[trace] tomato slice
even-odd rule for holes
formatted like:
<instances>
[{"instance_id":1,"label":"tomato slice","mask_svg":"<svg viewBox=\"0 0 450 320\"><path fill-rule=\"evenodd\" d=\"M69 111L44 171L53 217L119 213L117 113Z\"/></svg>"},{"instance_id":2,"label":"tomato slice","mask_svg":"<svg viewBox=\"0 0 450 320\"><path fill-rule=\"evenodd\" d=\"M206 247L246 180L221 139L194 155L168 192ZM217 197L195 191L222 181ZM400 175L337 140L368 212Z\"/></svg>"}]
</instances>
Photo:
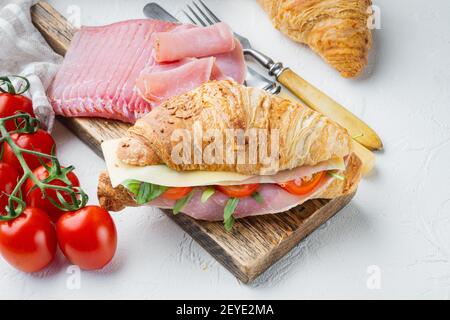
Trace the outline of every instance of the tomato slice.
<instances>
[{"instance_id":1,"label":"tomato slice","mask_svg":"<svg viewBox=\"0 0 450 320\"><path fill-rule=\"evenodd\" d=\"M258 189L260 185L261 184L247 184L245 185L221 186L216 186L216 189L228 196L232 198L243 198L249 196L250 196L255 193Z\"/></svg>"},{"instance_id":2,"label":"tomato slice","mask_svg":"<svg viewBox=\"0 0 450 320\"><path fill-rule=\"evenodd\" d=\"M297 180L293 180L279 185L281 186L281 187L290 193L297 195L304 195L309 193L313 191L320 183L324 177L326 172L324 171L314 174L311 179L307 180L301 179Z\"/></svg>"},{"instance_id":3,"label":"tomato slice","mask_svg":"<svg viewBox=\"0 0 450 320\"><path fill-rule=\"evenodd\" d=\"M166 192L162 194L162 196L164 199L173 200L178 200L182 199L188 195L193 189L192 187L181 187L175 188L177 187L171 187L173 188L168 188Z\"/></svg>"}]
</instances>

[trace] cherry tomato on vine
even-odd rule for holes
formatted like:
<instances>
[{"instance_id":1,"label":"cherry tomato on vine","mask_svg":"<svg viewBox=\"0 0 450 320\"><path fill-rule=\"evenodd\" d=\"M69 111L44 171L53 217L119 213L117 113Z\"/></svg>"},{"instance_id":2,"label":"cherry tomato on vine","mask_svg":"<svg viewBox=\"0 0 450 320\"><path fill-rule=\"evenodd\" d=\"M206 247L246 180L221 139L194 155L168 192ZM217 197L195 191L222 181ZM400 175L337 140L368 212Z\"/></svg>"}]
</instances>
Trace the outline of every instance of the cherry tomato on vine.
<instances>
[{"instance_id":1,"label":"cherry tomato on vine","mask_svg":"<svg viewBox=\"0 0 450 320\"><path fill-rule=\"evenodd\" d=\"M24 96L7 93L0 93L0 118L4 118L8 117L13 116L19 113L25 113L30 114L33 118L35 115L33 109L31 100ZM10 120L5 123L5 127L8 132L13 131L17 128L14 120Z\"/></svg>"},{"instance_id":2,"label":"cherry tomato on vine","mask_svg":"<svg viewBox=\"0 0 450 320\"><path fill-rule=\"evenodd\" d=\"M66 257L74 264L85 270L94 270L101 269L111 261L115 253L117 246L117 231L113 220L110 215L105 209L95 206L88 206L84 208L74 212L67 213L58 220L56 227L59 246Z\"/></svg>"},{"instance_id":3,"label":"cherry tomato on vine","mask_svg":"<svg viewBox=\"0 0 450 320\"><path fill-rule=\"evenodd\" d=\"M6 215L6 209L5 209L8 204L9 195L13 192L16 185L20 179L20 176L17 170L12 166L6 163L0 163L0 215Z\"/></svg>"},{"instance_id":4,"label":"cherry tomato on vine","mask_svg":"<svg viewBox=\"0 0 450 320\"><path fill-rule=\"evenodd\" d=\"M249 184L245 185L223 186L216 186L216 190L217 189L226 195L232 198L242 198L253 195L258 189L260 185L261 184Z\"/></svg>"},{"instance_id":5,"label":"cherry tomato on vine","mask_svg":"<svg viewBox=\"0 0 450 320\"><path fill-rule=\"evenodd\" d=\"M192 187L181 187L175 188L177 187L171 187L173 188L168 188L166 192L162 194L162 196L164 199L173 200L178 200L182 199L188 195L193 189Z\"/></svg>"},{"instance_id":6,"label":"cherry tomato on vine","mask_svg":"<svg viewBox=\"0 0 450 320\"><path fill-rule=\"evenodd\" d=\"M49 155L56 150L55 142L50 134L44 130L40 129L35 133L29 134L12 134L11 137L17 146L24 149L38 152ZM4 146L4 153L2 161L10 164L16 168L19 172L23 172L21 165L14 152L12 148L5 141ZM38 157L34 155L24 153L23 156L27 164L31 170L33 170L41 165ZM48 159L43 159L41 160L45 161Z\"/></svg>"},{"instance_id":7,"label":"cherry tomato on vine","mask_svg":"<svg viewBox=\"0 0 450 320\"><path fill-rule=\"evenodd\" d=\"M307 180L302 180L298 181L294 180L283 184L280 184L281 187L290 193L297 195L304 195L309 193L315 189L319 184L322 180L325 175L325 172L320 172L315 174L314 174L311 179Z\"/></svg>"},{"instance_id":8,"label":"cherry tomato on vine","mask_svg":"<svg viewBox=\"0 0 450 320\"><path fill-rule=\"evenodd\" d=\"M30 179L28 179L23 188L25 201L29 207L30 206L44 210L50 217L52 221L56 223L61 215L66 212L59 209L51 203L48 197L50 197L59 204L61 204L58 198L55 190L50 189L46 189L46 193L47 197L44 197L40 189L35 187L35 183ZM40 166L33 171L34 176L40 181L43 181L49 177L49 172L46 167ZM72 184L72 187L80 187L80 183L74 172L68 172L67 177ZM48 183L50 185L67 187L66 183L60 180L55 180ZM67 202L72 203L72 199L68 193L60 192L60 193ZM47 165L51 168L51 164Z\"/></svg>"},{"instance_id":9,"label":"cherry tomato on vine","mask_svg":"<svg viewBox=\"0 0 450 320\"><path fill-rule=\"evenodd\" d=\"M50 264L54 257L56 252L56 244L57 242L55 229L47 214L42 210L34 208L27 208L20 216L15 219L10 221L0 222L0 252L3 257L9 264L22 271L31 273L40 271Z\"/></svg>"}]
</instances>

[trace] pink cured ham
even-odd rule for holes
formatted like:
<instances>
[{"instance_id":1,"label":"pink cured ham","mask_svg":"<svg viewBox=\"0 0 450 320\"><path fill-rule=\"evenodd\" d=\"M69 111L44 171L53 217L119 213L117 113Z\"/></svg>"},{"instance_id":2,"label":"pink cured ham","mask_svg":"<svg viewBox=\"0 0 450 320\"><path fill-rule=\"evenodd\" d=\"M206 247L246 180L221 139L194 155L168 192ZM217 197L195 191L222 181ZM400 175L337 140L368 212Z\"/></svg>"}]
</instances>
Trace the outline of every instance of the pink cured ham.
<instances>
[{"instance_id":1,"label":"pink cured ham","mask_svg":"<svg viewBox=\"0 0 450 320\"><path fill-rule=\"evenodd\" d=\"M253 197L248 197L241 199L234 213L234 218L244 218L244 217L278 213L287 211L311 199L332 182L334 178L328 176L314 191L307 195L299 196L291 194L275 184L262 184L258 192L264 200L260 205ZM222 221L225 207L229 197L217 191L207 202L202 203L201 198L204 188L199 187L195 189L195 194L187 205L183 208L182 212L187 215L197 220L214 221ZM158 207L164 209L171 209L175 206L175 201L167 200L159 198L149 203L149 205Z\"/></svg>"},{"instance_id":2,"label":"pink cured ham","mask_svg":"<svg viewBox=\"0 0 450 320\"><path fill-rule=\"evenodd\" d=\"M49 99L55 111L59 115L71 117L100 117L119 120L133 123L137 119L151 111L152 105L140 97L135 89L135 83L143 69L154 64L153 49L150 39L155 32L164 32L172 30L178 25L171 23L155 20L132 20L101 27L84 27L75 34L63 64L48 91Z\"/></svg>"},{"instance_id":3,"label":"pink cured ham","mask_svg":"<svg viewBox=\"0 0 450 320\"><path fill-rule=\"evenodd\" d=\"M234 50L228 53L219 54L215 56L216 60L215 67L216 65L216 71L215 76L213 73L213 80L226 80L230 78L239 83L243 84L245 80L246 74L247 69L243 53L243 49L240 42L236 39L235 41L236 45Z\"/></svg>"},{"instance_id":4,"label":"pink cured ham","mask_svg":"<svg viewBox=\"0 0 450 320\"><path fill-rule=\"evenodd\" d=\"M318 194L332 183L335 178L331 176L326 176L318 186L311 193L304 195L295 195L288 192L279 186L278 183L294 180L299 177L308 177L318 172L327 171L337 167L323 163L316 166L306 166L287 171L281 172L272 177L275 183L266 183L261 185L258 191L264 201L260 204L252 197L248 197L241 199L234 213L234 218L239 218L284 212L302 204L311 199L314 199ZM230 198L222 193L217 191L207 202L203 203L201 199L205 187L196 187L194 190L195 194L187 205L183 208L182 212L187 215L199 220L212 221L223 221L224 208ZM175 201L159 198L149 203L150 206L155 206L164 209L172 209L175 205ZM256 183L260 182L257 178L244 181L241 183Z\"/></svg>"},{"instance_id":5,"label":"pink cured ham","mask_svg":"<svg viewBox=\"0 0 450 320\"><path fill-rule=\"evenodd\" d=\"M189 91L210 80L211 75L215 60L214 57L207 58L184 60L172 65L156 65L150 70L141 74L137 81L136 86L140 94L148 101L159 103L169 98Z\"/></svg>"},{"instance_id":6,"label":"pink cured ham","mask_svg":"<svg viewBox=\"0 0 450 320\"><path fill-rule=\"evenodd\" d=\"M236 45L233 33L230 27L224 23L219 23L212 26L203 28L192 28L181 30L177 30L177 32L167 32L155 33L152 37L152 41L155 48L156 62L171 62L180 60L186 58L196 58L216 55L233 51Z\"/></svg>"},{"instance_id":7,"label":"pink cured ham","mask_svg":"<svg viewBox=\"0 0 450 320\"><path fill-rule=\"evenodd\" d=\"M145 115L164 100L174 95L183 93L211 79L233 79L240 83L244 82L246 71L243 53L240 44L233 39L234 47L232 51L212 57L199 59L194 58L168 63L156 63L155 52L151 40L154 33L182 33L187 30L202 29L191 25L182 25L156 20L131 20L100 27L84 27L75 34L63 64L47 92L50 101L56 114L68 117L98 117L119 120L132 123ZM211 60L214 64L210 68Z\"/></svg>"}]
</instances>

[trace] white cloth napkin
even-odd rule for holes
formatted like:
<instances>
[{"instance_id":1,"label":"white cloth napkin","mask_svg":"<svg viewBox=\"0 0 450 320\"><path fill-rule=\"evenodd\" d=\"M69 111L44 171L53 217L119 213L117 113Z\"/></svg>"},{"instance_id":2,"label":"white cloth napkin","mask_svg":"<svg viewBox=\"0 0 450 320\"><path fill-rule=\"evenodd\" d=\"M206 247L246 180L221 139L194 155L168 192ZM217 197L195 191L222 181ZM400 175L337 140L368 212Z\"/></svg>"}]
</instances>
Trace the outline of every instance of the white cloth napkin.
<instances>
[{"instance_id":1,"label":"white cloth napkin","mask_svg":"<svg viewBox=\"0 0 450 320\"><path fill-rule=\"evenodd\" d=\"M0 75L4 76L9 75L20 75L28 78L31 85L30 89L27 94L32 100L36 116L40 119L42 124L50 131L52 129L54 121L54 112L46 96L46 91L57 71L59 66L62 62L62 57L56 54L48 45L40 33L31 22L30 7L38 1L31 0L0 0Z\"/></svg>"}]
</instances>

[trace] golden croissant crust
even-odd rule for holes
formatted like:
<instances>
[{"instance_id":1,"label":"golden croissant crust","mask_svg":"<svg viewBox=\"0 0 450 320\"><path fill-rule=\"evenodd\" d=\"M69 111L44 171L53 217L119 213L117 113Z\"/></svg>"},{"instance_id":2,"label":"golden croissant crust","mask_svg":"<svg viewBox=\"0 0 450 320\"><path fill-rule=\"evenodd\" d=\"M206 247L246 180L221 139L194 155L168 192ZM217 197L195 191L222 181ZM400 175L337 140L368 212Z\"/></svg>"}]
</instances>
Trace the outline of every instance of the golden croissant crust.
<instances>
[{"instance_id":1,"label":"golden croissant crust","mask_svg":"<svg viewBox=\"0 0 450 320\"><path fill-rule=\"evenodd\" d=\"M230 129L241 129L246 132L251 129L264 129L267 134L266 154L270 155L271 139L279 140L278 165L274 173L306 165L313 165L335 158L343 158L351 153L353 144L347 131L324 116L301 104L269 94L262 90L243 86L231 81L211 81L192 91L167 101L140 120L128 130L128 136L122 140L117 151L119 160L129 165L140 166L164 164L177 171L201 170L206 171L231 171L249 175L272 174L265 172L268 164L262 163L258 157L258 163L238 163L237 156L234 162L214 163L194 163L194 152L192 152L192 163L175 163L172 158L172 152L180 142L172 137L176 129L183 129L194 136L196 124L200 123L203 136L201 148L205 151L210 142L207 133L207 129L217 129L226 141L225 133ZM236 151L237 145L231 146ZM278 139L274 138L277 131Z\"/></svg>"},{"instance_id":2,"label":"golden croissant crust","mask_svg":"<svg viewBox=\"0 0 450 320\"><path fill-rule=\"evenodd\" d=\"M367 64L369 51L372 41L371 31L368 26L369 13L368 9L371 4L371 0L257 0L269 15L275 27L295 41L306 44L310 47L345 77L350 78L359 75Z\"/></svg>"}]
</instances>

